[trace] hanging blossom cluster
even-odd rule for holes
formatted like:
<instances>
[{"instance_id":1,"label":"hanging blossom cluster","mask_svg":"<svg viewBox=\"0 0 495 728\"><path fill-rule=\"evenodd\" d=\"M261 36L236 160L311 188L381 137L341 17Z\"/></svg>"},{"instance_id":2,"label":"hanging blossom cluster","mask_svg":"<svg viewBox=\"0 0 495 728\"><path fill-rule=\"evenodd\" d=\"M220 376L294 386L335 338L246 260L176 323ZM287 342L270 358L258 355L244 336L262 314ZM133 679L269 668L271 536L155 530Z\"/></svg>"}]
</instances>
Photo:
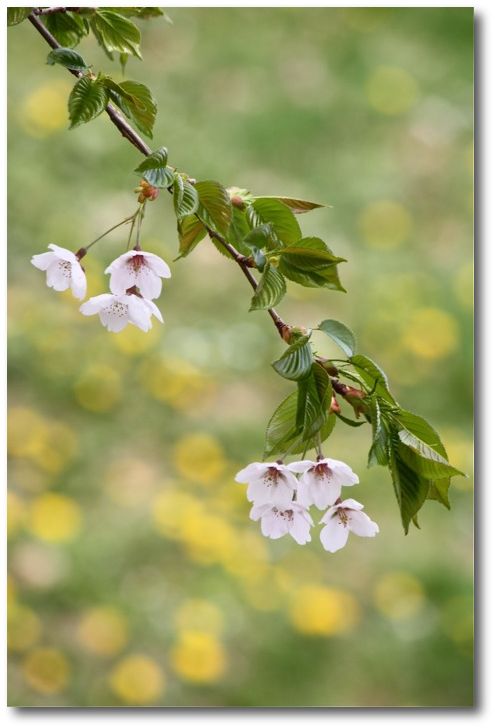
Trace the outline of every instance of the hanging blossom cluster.
<instances>
[{"instance_id":1,"label":"hanging blossom cluster","mask_svg":"<svg viewBox=\"0 0 495 728\"><path fill-rule=\"evenodd\" d=\"M105 273L110 275L109 285L110 293L104 293L90 298L80 306L80 312L87 316L98 314L102 325L112 332L121 332L129 323L145 331L152 329L152 315L163 324L163 318L153 299L157 299L161 295L162 285L162 278L171 278L170 267L158 255L141 250L138 237L134 248L121 255L106 268ZM87 286L86 275L80 261L87 253L89 247L104 236L100 236L86 247L74 252L53 244L48 245L50 252L34 255L31 260L32 264L39 269L46 272L47 285L57 291L63 291L70 288L74 296L80 300L86 298ZM121 223L132 222L131 235L137 218L139 224L143 216L146 199L156 199L158 191L143 181L138 189L140 206L135 214Z\"/></svg>"},{"instance_id":2,"label":"hanging blossom cluster","mask_svg":"<svg viewBox=\"0 0 495 728\"><path fill-rule=\"evenodd\" d=\"M247 498L253 504L250 514L252 520L261 522L262 535L272 539L280 538L288 533L301 545L311 541L310 530L314 523L309 511L311 505L325 512L319 522L324 525L320 533L320 539L325 549L333 553L344 547L351 532L361 537L374 537L379 531L379 527L363 511L363 505L351 498L341 500L342 487L356 485L360 480L349 466L340 461L318 456L317 461L303 460L284 465L282 461L268 463L254 462L236 474L236 481L247 485Z\"/></svg>"}]
</instances>

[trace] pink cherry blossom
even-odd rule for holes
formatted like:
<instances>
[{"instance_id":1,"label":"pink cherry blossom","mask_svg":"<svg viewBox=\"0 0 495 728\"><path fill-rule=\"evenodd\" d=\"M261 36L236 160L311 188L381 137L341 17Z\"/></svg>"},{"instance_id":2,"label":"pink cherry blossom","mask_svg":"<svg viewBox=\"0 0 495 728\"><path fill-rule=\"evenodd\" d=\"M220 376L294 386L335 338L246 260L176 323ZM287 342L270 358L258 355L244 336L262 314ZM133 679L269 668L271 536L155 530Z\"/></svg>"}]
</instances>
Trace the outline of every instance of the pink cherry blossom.
<instances>
[{"instance_id":1,"label":"pink cherry blossom","mask_svg":"<svg viewBox=\"0 0 495 728\"><path fill-rule=\"evenodd\" d=\"M57 291L63 291L70 288L73 294L77 299L81 300L85 297L87 287L86 276L76 255L71 251L51 243L48 247L53 252L48 252L32 256L31 263L37 268L46 272L46 281L47 285Z\"/></svg>"},{"instance_id":2,"label":"pink cherry blossom","mask_svg":"<svg viewBox=\"0 0 495 728\"><path fill-rule=\"evenodd\" d=\"M127 290L136 286L143 297L149 300L160 297L162 286L161 278L171 278L170 267L158 255L139 250L131 250L121 255L108 266L104 273L110 274L110 291L117 295L124 294Z\"/></svg>"}]
</instances>

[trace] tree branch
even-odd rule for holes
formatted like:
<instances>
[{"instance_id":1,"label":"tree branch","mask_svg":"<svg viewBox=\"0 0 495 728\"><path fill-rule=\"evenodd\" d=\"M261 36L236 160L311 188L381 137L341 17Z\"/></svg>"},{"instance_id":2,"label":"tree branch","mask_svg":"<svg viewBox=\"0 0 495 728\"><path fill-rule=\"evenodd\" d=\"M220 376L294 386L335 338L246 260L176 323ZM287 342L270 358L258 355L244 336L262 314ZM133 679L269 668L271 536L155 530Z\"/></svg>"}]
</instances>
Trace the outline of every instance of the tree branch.
<instances>
[{"instance_id":1,"label":"tree branch","mask_svg":"<svg viewBox=\"0 0 495 728\"><path fill-rule=\"evenodd\" d=\"M152 150L122 116L113 105L108 104L105 110L111 121L125 138L143 154L148 157ZM205 226L210 238L214 238L228 252L239 266L252 288L256 290L258 284L256 279L251 272L244 256L221 235L205 224ZM56 49L62 47L37 16L58 12L65 12L74 9L58 7L45 9L35 8L27 18L52 49ZM285 339L291 327L287 324L283 320L274 309L271 308L267 310L280 336ZM68 69L76 77L81 77L83 73Z\"/></svg>"}]
</instances>

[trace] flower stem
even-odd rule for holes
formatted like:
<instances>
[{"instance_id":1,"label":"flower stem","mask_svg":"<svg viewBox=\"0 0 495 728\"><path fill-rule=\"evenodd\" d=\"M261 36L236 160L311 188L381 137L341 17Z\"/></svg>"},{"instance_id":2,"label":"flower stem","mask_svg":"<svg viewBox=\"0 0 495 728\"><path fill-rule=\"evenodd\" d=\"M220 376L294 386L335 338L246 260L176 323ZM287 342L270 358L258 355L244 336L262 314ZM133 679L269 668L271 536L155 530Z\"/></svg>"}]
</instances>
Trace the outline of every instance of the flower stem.
<instances>
[{"instance_id":1,"label":"flower stem","mask_svg":"<svg viewBox=\"0 0 495 728\"><path fill-rule=\"evenodd\" d=\"M136 238L136 242L134 248L136 250L141 250L140 241L141 229L142 223L144 216L145 211L146 199L140 207L136 213L137 225Z\"/></svg>"},{"instance_id":2,"label":"flower stem","mask_svg":"<svg viewBox=\"0 0 495 728\"><path fill-rule=\"evenodd\" d=\"M126 218L113 226L87 245L85 247L86 251L90 248L97 242L114 230L130 221L135 219L137 212L131 216Z\"/></svg>"}]
</instances>

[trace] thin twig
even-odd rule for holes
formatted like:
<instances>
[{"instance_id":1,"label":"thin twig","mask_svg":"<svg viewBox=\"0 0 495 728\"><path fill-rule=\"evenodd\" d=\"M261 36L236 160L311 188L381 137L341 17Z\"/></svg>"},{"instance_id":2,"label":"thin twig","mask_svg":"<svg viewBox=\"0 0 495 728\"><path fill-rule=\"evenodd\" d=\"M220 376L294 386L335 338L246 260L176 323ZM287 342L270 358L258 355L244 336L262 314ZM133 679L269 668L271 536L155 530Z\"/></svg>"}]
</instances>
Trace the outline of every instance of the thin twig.
<instances>
[{"instance_id":1,"label":"thin twig","mask_svg":"<svg viewBox=\"0 0 495 728\"><path fill-rule=\"evenodd\" d=\"M122 116L113 105L108 104L105 110L111 121L125 138L145 156L150 155L152 150ZM228 251L241 270L253 289L256 290L258 282L251 272L244 256L221 235L205 224L209 237L218 241L226 251ZM44 9L34 8L28 19L53 50L62 47L37 16L58 12L73 11L73 8L50 8ZM279 334L285 340L286 334L290 328L272 307L267 310ZM68 69L75 77L80 77L83 73Z\"/></svg>"}]
</instances>

